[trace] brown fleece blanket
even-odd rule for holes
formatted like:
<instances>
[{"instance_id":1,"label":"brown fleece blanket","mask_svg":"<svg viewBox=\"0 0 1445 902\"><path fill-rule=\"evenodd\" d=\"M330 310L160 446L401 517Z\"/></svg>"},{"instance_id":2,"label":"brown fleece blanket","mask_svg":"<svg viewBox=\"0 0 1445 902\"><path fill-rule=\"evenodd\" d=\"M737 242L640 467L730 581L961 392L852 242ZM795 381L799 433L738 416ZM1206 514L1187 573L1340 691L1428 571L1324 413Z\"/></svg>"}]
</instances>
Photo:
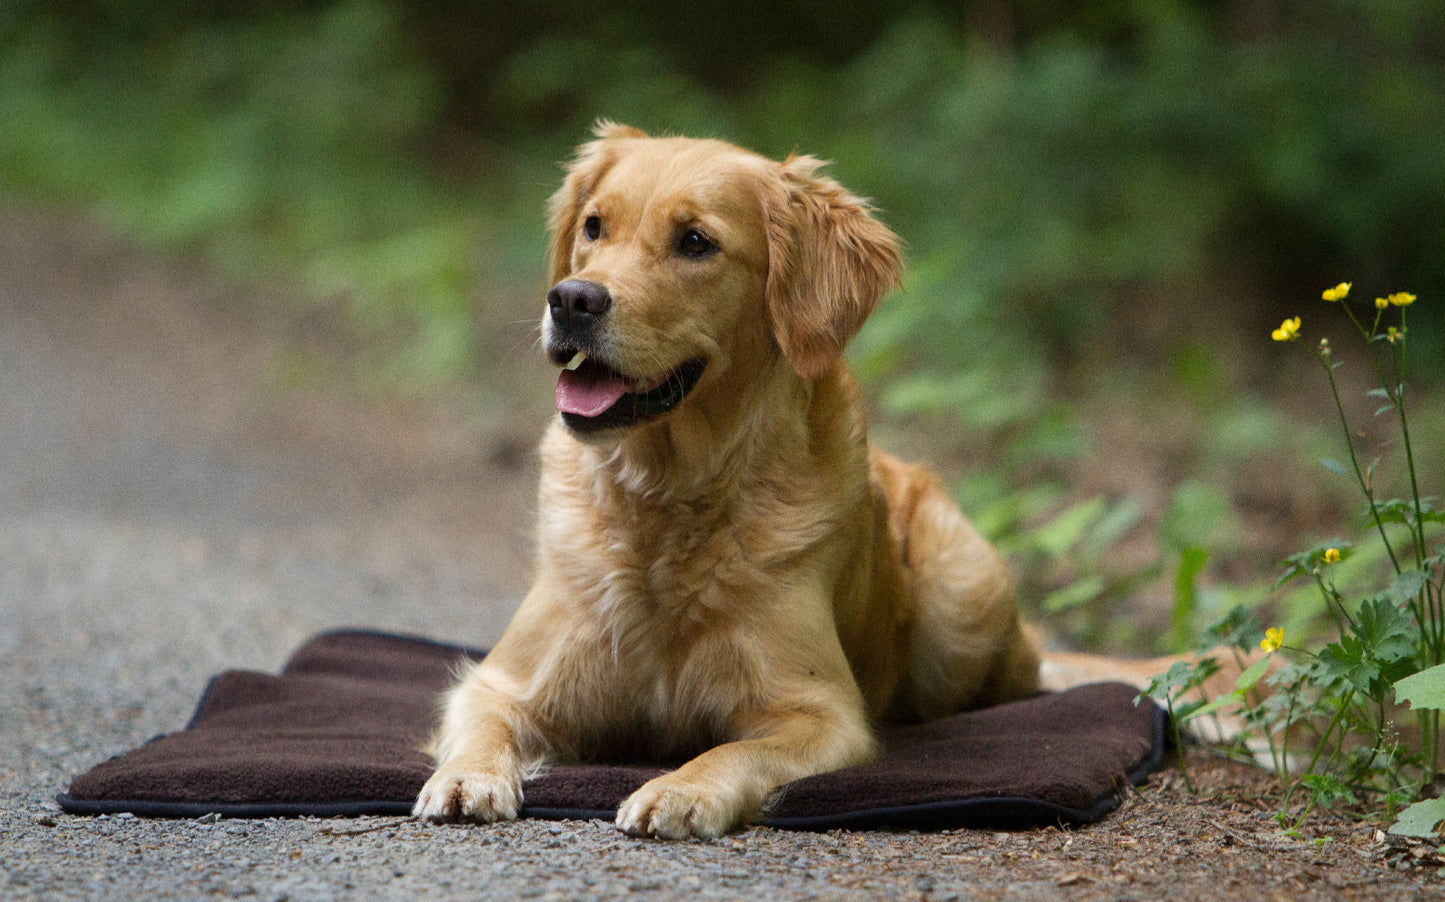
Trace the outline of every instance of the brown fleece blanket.
<instances>
[{"instance_id":1,"label":"brown fleece blanket","mask_svg":"<svg viewBox=\"0 0 1445 902\"><path fill-rule=\"evenodd\" d=\"M145 817L195 817L215 812L227 817L405 815L430 772L431 760L418 749L432 725L438 693L450 683L457 662L481 652L415 638L360 631L320 634L297 651L279 676L231 670L212 679L188 727L99 765L74 780L58 801L67 812L86 814L130 812ZM885 752L877 761L789 783L775 796L762 823L778 827L822 830L842 827L1009 828L1091 822L1117 806L1128 784L1142 782L1164 754L1166 714L1130 687L1106 682L883 732ZM611 818L619 802L662 768L640 764L555 766L526 784L523 816L550 818Z\"/></svg>"}]
</instances>

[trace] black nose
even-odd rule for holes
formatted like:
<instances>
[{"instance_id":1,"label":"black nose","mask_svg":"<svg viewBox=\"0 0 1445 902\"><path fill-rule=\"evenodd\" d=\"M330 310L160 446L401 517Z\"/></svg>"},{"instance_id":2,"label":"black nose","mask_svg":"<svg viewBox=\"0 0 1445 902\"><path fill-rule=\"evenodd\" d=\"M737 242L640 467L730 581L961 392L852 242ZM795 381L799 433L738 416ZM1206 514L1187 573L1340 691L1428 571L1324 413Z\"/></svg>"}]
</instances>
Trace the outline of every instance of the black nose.
<instances>
[{"instance_id":1,"label":"black nose","mask_svg":"<svg viewBox=\"0 0 1445 902\"><path fill-rule=\"evenodd\" d=\"M552 319L556 325L565 329L580 328L608 312L612 304L612 299L606 287L598 283L575 279L568 279L559 283L548 292L547 299Z\"/></svg>"}]
</instances>

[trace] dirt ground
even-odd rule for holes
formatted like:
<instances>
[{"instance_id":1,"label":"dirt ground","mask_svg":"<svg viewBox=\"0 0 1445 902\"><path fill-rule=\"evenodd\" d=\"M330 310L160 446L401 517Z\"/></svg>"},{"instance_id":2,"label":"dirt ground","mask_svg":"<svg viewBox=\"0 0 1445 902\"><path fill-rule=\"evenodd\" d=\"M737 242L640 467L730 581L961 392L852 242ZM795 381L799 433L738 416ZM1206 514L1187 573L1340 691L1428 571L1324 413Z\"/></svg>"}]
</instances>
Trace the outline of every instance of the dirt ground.
<instances>
[{"instance_id":1,"label":"dirt ground","mask_svg":"<svg viewBox=\"0 0 1445 902\"><path fill-rule=\"evenodd\" d=\"M10 636L1 637L0 855L6 875L0 895L39 898L132 895L415 897L487 894L566 898L620 894L848 898L1439 898L1445 891L1445 864L1431 847L1394 842L1342 812L1316 811L1296 839L1279 835L1270 776L1195 751L1185 759L1196 789L1188 791L1177 764L1166 766L1098 825L1070 831L800 834L758 829L711 843L640 843L595 824L441 827L394 819L274 822L248 827L244 857L217 827L203 843L191 822L131 823L63 816L50 801L74 773L157 733L179 728L206 675L228 667L274 669L303 638L321 629L367 625L477 644L493 641L526 584L533 483L530 444L548 416L548 373L540 365L483 424L456 394L403 402L361 398L315 377L288 389L278 367L298 338L296 323L268 316L193 261L164 258L127 246L94 225L46 211L0 211L0 611ZM441 852L442 843L486 841L487 855L461 864ZM589 851L585 865L552 866L568 845ZM497 342L521 350L503 365L526 371L526 342ZM370 871L356 863L369 855L405 862ZM295 885L286 861L304 862L308 883ZM158 885L148 873L158 867L186 875ZM147 614L166 592L177 599Z\"/></svg>"}]
</instances>

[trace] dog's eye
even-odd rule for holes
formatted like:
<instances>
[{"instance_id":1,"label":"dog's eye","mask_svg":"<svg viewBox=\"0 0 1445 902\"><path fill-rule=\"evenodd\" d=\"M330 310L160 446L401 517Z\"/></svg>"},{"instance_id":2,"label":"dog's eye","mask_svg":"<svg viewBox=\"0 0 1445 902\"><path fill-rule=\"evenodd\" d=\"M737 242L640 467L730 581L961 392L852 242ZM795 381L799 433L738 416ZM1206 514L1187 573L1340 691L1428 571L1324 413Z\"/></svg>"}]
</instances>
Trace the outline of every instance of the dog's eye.
<instances>
[{"instance_id":1,"label":"dog's eye","mask_svg":"<svg viewBox=\"0 0 1445 902\"><path fill-rule=\"evenodd\" d=\"M601 235L601 222L600 217L593 215L587 217L583 224L583 234L588 241L595 241L599 239Z\"/></svg>"},{"instance_id":2,"label":"dog's eye","mask_svg":"<svg viewBox=\"0 0 1445 902\"><path fill-rule=\"evenodd\" d=\"M716 250L716 245L705 235L697 229L690 229L682 234L678 244L678 251L685 256L694 259L705 257Z\"/></svg>"}]
</instances>

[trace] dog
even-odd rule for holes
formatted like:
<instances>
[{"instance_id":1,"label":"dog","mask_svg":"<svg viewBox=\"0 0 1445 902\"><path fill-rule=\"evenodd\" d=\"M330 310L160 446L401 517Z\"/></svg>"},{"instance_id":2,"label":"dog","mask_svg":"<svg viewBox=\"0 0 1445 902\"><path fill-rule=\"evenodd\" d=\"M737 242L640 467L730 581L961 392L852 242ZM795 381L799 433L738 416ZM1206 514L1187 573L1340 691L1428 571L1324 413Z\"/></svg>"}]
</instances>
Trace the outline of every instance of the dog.
<instances>
[{"instance_id":1,"label":"dog","mask_svg":"<svg viewBox=\"0 0 1445 902\"><path fill-rule=\"evenodd\" d=\"M679 765L642 786L617 809L616 825L631 835L714 838L757 819L772 791L785 782L867 761L877 753L876 724L933 718L1038 693L1040 660L1035 634L1020 619L1009 570L930 473L869 445L860 394L841 352L901 273L900 243L867 203L822 173L819 159L794 154L779 162L720 141L662 137L603 121L577 153L549 206L551 284L540 328L546 355L558 369L557 416L542 439L536 579L499 643L446 694L432 748L437 767L413 807L418 818L498 821L518 815L524 780L551 761L650 760Z\"/></svg>"}]
</instances>

